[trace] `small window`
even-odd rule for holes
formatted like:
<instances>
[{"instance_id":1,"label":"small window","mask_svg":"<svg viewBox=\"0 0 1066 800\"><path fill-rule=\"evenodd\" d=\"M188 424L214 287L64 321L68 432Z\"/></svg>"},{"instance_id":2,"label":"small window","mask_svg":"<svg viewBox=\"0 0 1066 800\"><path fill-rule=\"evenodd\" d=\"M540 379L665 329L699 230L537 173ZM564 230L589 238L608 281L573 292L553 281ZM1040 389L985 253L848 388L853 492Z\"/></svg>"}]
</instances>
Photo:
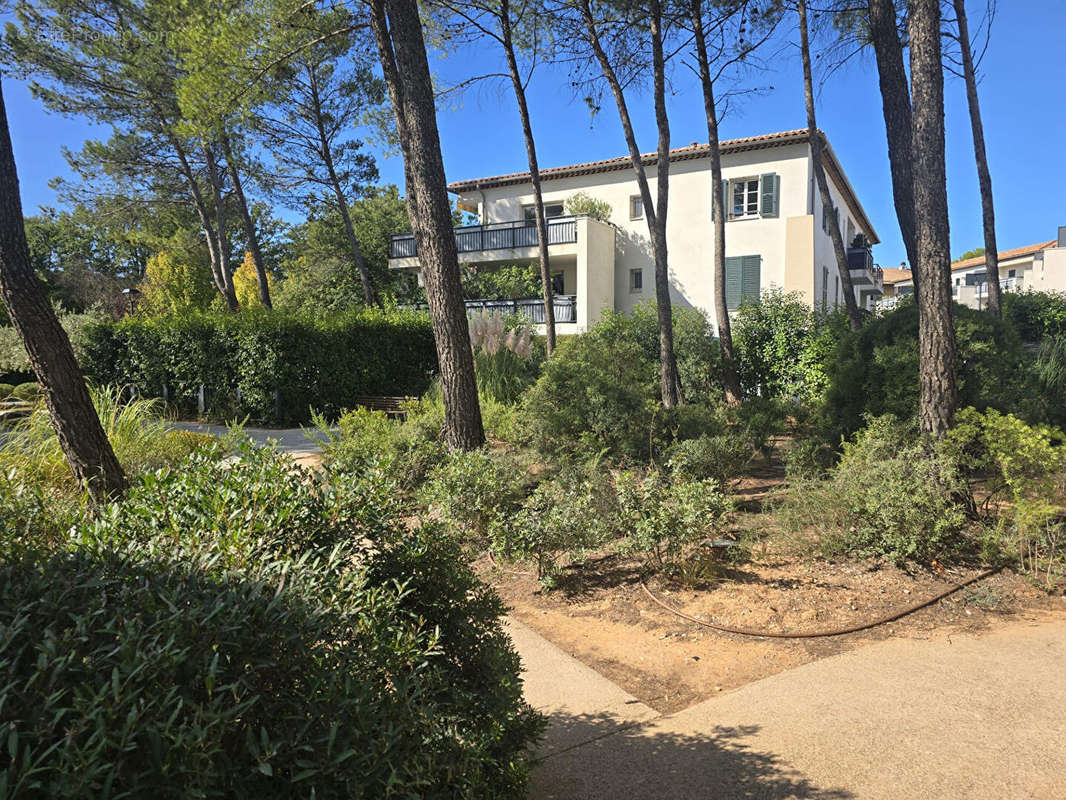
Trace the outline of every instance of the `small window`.
<instances>
[{"instance_id":1,"label":"small window","mask_svg":"<svg viewBox=\"0 0 1066 800\"><path fill-rule=\"evenodd\" d=\"M552 275L552 294L559 295L565 294L565 288L564 275L561 271Z\"/></svg>"},{"instance_id":2,"label":"small window","mask_svg":"<svg viewBox=\"0 0 1066 800\"><path fill-rule=\"evenodd\" d=\"M730 217L734 219L749 217L757 217L759 213L759 178L741 178L730 181L731 194Z\"/></svg>"},{"instance_id":3,"label":"small window","mask_svg":"<svg viewBox=\"0 0 1066 800\"><path fill-rule=\"evenodd\" d=\"M635 293L643 292L643 269L630 269L630 281L629 286L630 292Z\"/></svg>"},{"instance_id":4,"label":"small window","mask_svg":"<svg viewBox=\"0 0 1066 800\"><path fill-rule=\"evenodd\" d=\"M544 203L544 210L546 219L550 219L564 215L564 208L562 203ZM535 222L536 218L536 212L535 205L527 205L523 207L523 219L527 222Z\"/></svg>"},{"instance_id":5,"label":"small window","mask_svg":"<svg viewBox=\"0 0 1066 800\"><path fill-rule=\"evenodd\" d=\"M1008 270L1008 278L1015 278L1016 276L1016 269L1012 269Z\"/></svg>"},{"instance_id":6,"label":"small window","mask_svg":"<svg viewBox=\"0 0 1066 800\"><path fill-rule=\"evenodd\" d=\"M643 198L639 195L634 195L630 197L630 219L642 219L644 215Z\"/></svg>"},{"instance_id":7,"label":"small window","mask_svg":"<svg viewBox=\"0 0 1066 800\"><path fill-rule=\"evenodd\" d=\"M823 278L822 285L821 302L823 311L828 311L828 289L829 271L827 267L823 267Z\"/></svg>"}]
</instances>

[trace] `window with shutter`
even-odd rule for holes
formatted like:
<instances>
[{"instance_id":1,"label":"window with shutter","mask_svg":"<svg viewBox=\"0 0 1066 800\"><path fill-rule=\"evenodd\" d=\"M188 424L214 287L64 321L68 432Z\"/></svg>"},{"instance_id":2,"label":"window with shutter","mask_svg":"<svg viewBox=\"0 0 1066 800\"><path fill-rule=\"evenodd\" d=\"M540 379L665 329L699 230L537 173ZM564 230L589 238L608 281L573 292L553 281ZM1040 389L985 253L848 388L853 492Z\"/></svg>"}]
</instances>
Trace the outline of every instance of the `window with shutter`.
<instances>
[{"instance_id":1,"label":"window with shutter","mask_svg":"<svg viewBox=\"0 0 1066 800\"><path fill-rule=\"evenodd\" d=\"M743 256L743 261L742 282L742 301L749 298L757 301L760 297L761 279L761 258L759 255Z\"/></svg>"},{"instance_id":2,"label":"window with shutter","mask_svg":"<svg viewBox=\"0 0 1066 800\"><path fill-rule=\"evenodd\" d=\"M726 302L728 310L735 310L747 299L758 300L760 296L761 282L761 256L755 255L748 256L727 257L725 266Z\"/></svg>"},{"instance_id":3,"label":"window with shutter","mask_svg":"<svg viewBox=\"0 0 1066 800\"><path fill-rule=\"evenodd\" d=\"M763 218L774 218L778 217L779 198L779 187L780 179L778 175L774 173L770 173L761 175L761 194L760 213Z\"/></svg>"},{"instance_id":4,"label":"window with shutter","mask_svg":"<svg viewBox=\"0 0 1066 800\"><path fill-rule=\"evenodd\" d=\"M732 310L739 308L742 298L742 257L727 257L725 261L725 292L727 309Z\"/></svg>"}]
</instances>

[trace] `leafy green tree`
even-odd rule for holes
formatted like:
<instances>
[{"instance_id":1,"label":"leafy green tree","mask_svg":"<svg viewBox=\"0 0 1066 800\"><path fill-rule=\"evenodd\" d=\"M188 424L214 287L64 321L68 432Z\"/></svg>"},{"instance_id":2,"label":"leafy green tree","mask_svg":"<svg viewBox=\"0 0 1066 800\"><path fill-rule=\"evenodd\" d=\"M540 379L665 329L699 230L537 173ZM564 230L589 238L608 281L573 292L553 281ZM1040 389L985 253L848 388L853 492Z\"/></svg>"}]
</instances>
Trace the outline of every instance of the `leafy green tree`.
<instances>
[{"instance_id":1,"label":"leafy green tree","mask_svg":"<svg viewBox=\"0 0 1066 800\"><path fill-rule=\"evenodd\" d=\"M366 303L361 282L352 268L345 223L332 204L314 207L310 217L292 230L287 255L282 263L283 280L277 290L277 304L289 307L338 310L354 308ZM389 185L368 190L367 195L350 204L349 217L373 284L384 297L400 302L410 302L418 292L415 277L407 271L390 270L388 266L389 235L409 229L406 206L395 186Z\"/></svg>"},{"instance_id":2,"label":"leafy green tree","mask_svg":"<svg viewBox=\"0 0 1066 800\"><path fill-rule=\"evenodd\" d=\"M978 247L965 252L955 260L959 261L986 255L985 254L985 247Z\"/></svg>"},{"instance_id":3,"label":"leafy green tree","mask_svg":"<svg viewBox=\"0 0 1066 800\"><path fill-rule=\"evenodd\" d=\"M207 310L215 294L211 278L210 257L198 236L190 231L181 231L174 235L166 248L149 259L144 278L139 287L142 294L141 307L146 313L187 315L192 312Z\"/></svg>"},{"instance_id":4,"label":"leafy green tree","mask_svg":"<svg viewBox=\"0 0 1066 800\"><path fill-rule=\"evenodd\" d=\"M578 192L565 199L565 209L569 215L585 215L603 221L609 220L612 209L610 204L606 201L600 200L591 196L585 192Z\"/></svg>"},{"instance_id":5,"label":"leafy green tree","mask_svg":"<svg viewBox=\"0 0 1066 800\"><path fill-rule=\"evenodd\" d=\"M13 73L30 80L30 90L50 108L63 114L80 115L115 130L108 143L90 142L71 163L80 176L97 175L125 190L114 195L175 199L183 191L190 202L210 250L214 282L230 307L235 310L217 143L191 139L185 134L177 94L180 65L179 38L174 34L184 26L189 9L177 3L139 3L134 0L44 0L37 2L18 1L14 7L14 23L7 25L0 56Z\"/></svg>"},{"instance_id":6,"label":"leafy green tree","mask_svg":"<svg viewBox=\"0 0 1066 800\"><path fill-rule=\"evenodd\" d=\"M295 208L332 207L343 224L350 265L362 287L364 303L375 304L381 283L376 283L349 207L355 199L368 194L368 186L378 175L373 158L363 150L363 143L350 135L352 130L384 103L384 85L372 71L370 61L359 61L356 33L333 37L301 50L291 61L279 67L273 84L280 89L255 120L273 159L267 184L276 196ZM320 15L317 25L328 30L339 24L343 15L335 11Z\"/></svg>"}]
</instances>

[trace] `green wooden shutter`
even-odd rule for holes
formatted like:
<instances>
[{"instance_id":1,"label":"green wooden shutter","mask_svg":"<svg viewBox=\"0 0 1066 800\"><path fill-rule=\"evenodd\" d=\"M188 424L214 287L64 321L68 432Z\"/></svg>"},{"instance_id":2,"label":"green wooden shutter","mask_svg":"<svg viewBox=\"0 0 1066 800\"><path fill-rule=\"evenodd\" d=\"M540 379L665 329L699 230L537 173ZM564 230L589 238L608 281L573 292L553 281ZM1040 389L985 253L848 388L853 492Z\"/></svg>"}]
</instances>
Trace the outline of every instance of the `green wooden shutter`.
<instances>
[{"instance_id":1,"label":"green wooden shutter","mask_svg":"<svg viewBox=\"0 0 1066 800\"><path fill-rule=\"evenodd\" d=\"M758 301L760 297L761 279L761 257L757 255L741 256L742 263L741 288L741 300L748 299Z\"/></svg>"},{"instance_id":2,"label":"green wooden shutter","mask_svg":"<svg viewBox=\"0 0 1066 800\"><path fill-rule=\"evenodd\" d=\"M779 216L779 186L780 182L778 174L773 173L761 175L761 192L760 215L767 218L775 218Z\"/></svg>"},{"instance_id":3,"label":"green wooden shutter","mask_svg":"<svg viewBox=\"0 0 1066 800\"><path fill-rule=\"evenodd\" d=\"M728 200L728 180L723 179L721 182L721 193L722 207L725 214L725 219L729 220L729 209L727 204ZM713 204L712 202L711 218L713 222L715 219Z\"/></svg>"},{"instance_id":4,"label":"green wooden shutter","mask_svg":"<svg viewBox=\"0 0 1066 800\"><path fill-rule=\"evenodd\" d=\"M742 269L743 257L726 257L725 262L725 293L727 309L732 310L740 306L742 298Z\"/></svg>"}]
</instances>

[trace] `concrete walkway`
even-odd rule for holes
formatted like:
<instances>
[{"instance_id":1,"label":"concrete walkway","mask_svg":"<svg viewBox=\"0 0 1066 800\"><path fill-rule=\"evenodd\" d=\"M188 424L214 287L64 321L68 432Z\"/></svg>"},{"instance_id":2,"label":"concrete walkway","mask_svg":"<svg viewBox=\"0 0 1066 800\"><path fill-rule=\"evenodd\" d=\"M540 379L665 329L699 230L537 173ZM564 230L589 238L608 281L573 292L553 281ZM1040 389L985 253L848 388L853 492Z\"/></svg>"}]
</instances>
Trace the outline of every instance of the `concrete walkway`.
<instances>
[{"instance_id":1,"label":"concrete walkway","mask_svg":"<svg viewBox=\"0 0 1066 800\"><path fill-rule=\"evenodd\" d=\"M313 455L322 452L319 446L302 428L274 429L244 427L243 432L260 446L273 444L277 450L287 453L296 457ZM208 434L220 437L225 436L228 431L227 427L223 425L193 422L175 421L168 424L173 428ZM315 432L312 427L308 431Z\"/></svg>"},{"instance_id":2,"label":"concrete walkway","mask_svg":"<svg viewBox=\"0 0 1066 800\"><path fill-rule=\"evenodd\" d=\"M923 798L1066 799L1066 620L1038 623L1018 622L979 637L957 635L929 640L887 640L782 673L668 716L660 716L522 625L508 623L526 667L526 698L550 717L551 728L538 754L544 759L533 775L533 800L599 798L611 800L766 798Z\"/></svg>"}]
</instances>

